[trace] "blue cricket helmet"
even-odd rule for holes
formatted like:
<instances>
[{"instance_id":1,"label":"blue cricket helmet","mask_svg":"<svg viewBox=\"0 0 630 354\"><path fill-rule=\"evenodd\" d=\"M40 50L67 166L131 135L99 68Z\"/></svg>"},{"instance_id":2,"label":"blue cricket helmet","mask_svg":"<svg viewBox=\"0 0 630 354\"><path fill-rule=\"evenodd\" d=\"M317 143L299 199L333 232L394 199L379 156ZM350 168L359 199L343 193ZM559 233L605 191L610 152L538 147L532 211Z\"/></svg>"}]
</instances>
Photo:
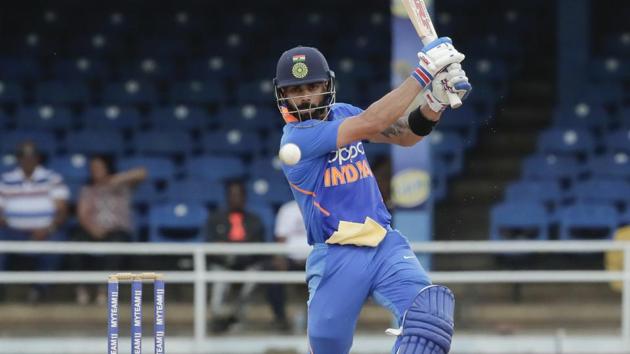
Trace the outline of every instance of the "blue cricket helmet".
<instances>
[{"instance_id":1,"label":"blue cricket helmet","mask_svg":"<svg viewBox=\"0 0 630 354\"><path fill-rule=\"evenodd\" d=\"M278 107L286 121L302 121L304 110L297 109L291 110L288 103L288 99L283 97L282 88L320 82L328 82L328 91L324 93L326 97L323 103L316 109L324 113L321 117L313 117L311 110L308 115L308 119L315 118L325 119L330 112L330 108L335 102L336 91L335 88L335 76L333 71L329 67L326 59L322 53L317 49L313 47L298 46L284 52L278 61L276 71L276 76L273 81ZM294 116L297 112L297 118Z\"/></svg>"}]
</instances>

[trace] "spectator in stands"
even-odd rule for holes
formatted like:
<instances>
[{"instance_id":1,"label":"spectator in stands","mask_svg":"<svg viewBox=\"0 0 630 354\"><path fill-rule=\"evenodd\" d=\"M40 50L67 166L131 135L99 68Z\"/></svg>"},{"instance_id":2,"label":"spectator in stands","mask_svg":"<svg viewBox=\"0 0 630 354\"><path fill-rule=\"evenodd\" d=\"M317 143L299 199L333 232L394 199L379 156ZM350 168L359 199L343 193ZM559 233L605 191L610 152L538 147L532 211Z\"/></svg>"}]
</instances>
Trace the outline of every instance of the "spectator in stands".
<instances>
[{"instance_id":1,"label":"spectator in stands","mask_svg":"<svg viewBox=\"0 0 630 354\"><path fill-rule=\"evenodd\" d=\"M278 271L304 271L307 257L310 249L307 245L307 235L302 214L296 201L292 200L282 205L279 210L275 222L275 234L276 242L284 243L293 250L286 257L282 256L273 256L270 263L270 269ZM269 284L267 293L268 299L274 313L275 319L275 327L282 331L286 331L290 329L289 323L286 316L286 286L283 284ZM300 327L295 330L302 330Z\"/></svg>"},{"instance_id":2,"label":"spectator in stands","mask_svg":"<svg viewBox=\"0 0 630 354\"><path fill-rule=\"evenodd\" d=\"M131 204L132 189L146 178L147 172L143 167L115 173L112 166L111 159L105 156L93 156L90 162L90 182L82 188L79 196L77 212L80 226L73 236L74 241L107 242L127 242L131 240L133 231ZM110 255L103 257L81 255L75 258L75 266L79 269L106 270L120 270L122 257L118 255ZM86 286L79 286L76 290L78 303L86 305L89 301L89 294ZM101 285L98 289L97 302L105 304L106 299L106 287Z\"/></svg>"},{"instance_id":3,"label":"spectator in stands","mask_svg":"<svg viewBox=\"0 0 630 354\"><path fill-rule=\"evenodd\" d=\"M60 175L40 165L40 155L35 144L29 140L18 145L16 153L19 165L12 171L3 174L0 180L0 239L15 241L58 241L66 239L66 234L63 228L67 214L67 200L69 196L69 191ZM44 254L27 256L35 261L36 269L42 271L48 271L55 270L59 267L62 256L55 254ZM42 284L31 287L28 296L29 302L37 302L43 298L46 287ZM8 258L0 253L0 272L8 267Z\"/></svg>"},{"instance_id":4,"label":"spectator in stands","mask_svg":"<svg viewBox=\"0 0 630 354\"><path fill-rule=\"evenodd\" d=\"M226 194L227 208L218 211L209 216L207 228L207 241L212 242L228 242L232 243L255 242L264 242L264 227L260 217L246 209L246 195L244 183L234 180L226 183ZM224 332L241 319L244 312L244 306L255 287L255 283L246 283L242 286L233 310L226 310L223 305L225 297L230 288L228 283L214 283L212 289L211 303L210 307L213 315L212 331L217 332ZM209 257L210 268L216 270L259 270L263 268L264 257L254 256L230 256Z\"/></svg>"}]
</instances>

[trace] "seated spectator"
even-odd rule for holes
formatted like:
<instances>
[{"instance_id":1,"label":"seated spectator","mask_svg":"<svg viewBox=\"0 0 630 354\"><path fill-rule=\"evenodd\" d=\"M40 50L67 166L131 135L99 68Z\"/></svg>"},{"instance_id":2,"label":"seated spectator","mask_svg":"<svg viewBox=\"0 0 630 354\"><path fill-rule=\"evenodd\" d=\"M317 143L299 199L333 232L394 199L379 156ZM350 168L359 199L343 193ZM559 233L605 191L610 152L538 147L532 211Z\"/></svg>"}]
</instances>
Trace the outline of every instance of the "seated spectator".
<instances>
[{"instance_id":1,"label":"seated spectator","mask_svg":"<svg viewBox=\"0 0 630 354\"><path fill-rule=\"evenodd\" d=\"M0 240L17 241L58 241L66 239L66 234L63 228L67 214L67 201L69 197L69 191L60 175L40 165L40 155L34 143L27 140L19 145L16 152L18 167L11 171L3 174L0 180ZM36 269L42 271L51 271L59 268L62 255L54 254L34 255L25 256L34 261ZM45 295L46 286L40 284L31 288L28 295L28 302L39 302ZM9 266L14 269L14 262L9 264L7 255L0 254L0 271L5 270Z\"/></svg>"},{"instance_id":2,"label":"seated spectator","mask_svg":"<svg viewBox=\"0 0 630 354\"><path fill-rule=\"evenodd\" d=\"M131 242L133 231L131 201L132 189L146 178L147 172L143 167L115 173L112 167L111 159L104 156L94 156L90 162L90 182L82 188L79 196L77 212L80 227L73 235L73 241L106 242ZM122 257L118 255L99 256L81 255L75 258L75 268L83 270L120 270ZM89 304L89 295L87 287L81 286L76 288L77 303L82 304ZM98 286L97 302L104 304L106 300L106 286Z\"/></svg>"},{"instance_id":3,"label":"seated spectator","mask_svg":"<svg viewBox=\"0 0 630 354\"><path fill-rule=\"evenodd\" d=\"M308 246L307 235L302 214L296 201L289 201L281 206L276 217L275 224L275 234L276 242L284 243L293 250L286 256L274 256L270 263L270 269L278 271L304 271L307 257L310 250L310 246ZM286 288L285 284L270 284L267 289L268 300L271 305L275 318L274 327L281 331L288 331L290 326L286 316ZM301 332L302 328L295 328Z\"/></svg>"},{"instance_id":4,"label":"seated spectator","mask_svg":"<svg viewBox=\"0 0 630 354\"><path fill-rule=\"evenodd\" d=\"M230 181L226 187L227 209L220 210L210 215L207 227L207 241L212 242L229 242L233 243L254 242L264 242L264 226L259 216L245 209L246 201L245 185L240 181ZM217 332L225 332L230 326L239 321L244 313L244 305L254 289L256 284L252 283L246 283L242 285L237 300L232 309L228 309L224 304L224 299L230 288L230 284L222 283L213 283L210 308L213 315L212 331ZM264 257L256 256L241 256L230 255L209 257L209 268L215 270L259 270L263 268Z\"/></svg>"}]
</instances>

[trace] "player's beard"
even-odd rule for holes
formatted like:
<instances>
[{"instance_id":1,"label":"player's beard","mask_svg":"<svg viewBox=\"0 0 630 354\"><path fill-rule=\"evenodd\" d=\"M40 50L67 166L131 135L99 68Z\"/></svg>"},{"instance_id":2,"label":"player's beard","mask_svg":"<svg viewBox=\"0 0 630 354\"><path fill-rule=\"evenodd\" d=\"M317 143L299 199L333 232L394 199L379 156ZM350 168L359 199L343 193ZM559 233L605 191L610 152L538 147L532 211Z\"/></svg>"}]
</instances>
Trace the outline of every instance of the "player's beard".
<instances>
[{"instance_id":1,"label":"player's beard","mask_svg":"<svg viewBox=\"0 0 630 354\"><path fill-rule=\"evenodd\" d=\"M299 119L302 121L310 119L316 119L320 120L326 118L327 108L329 107L318 105L313 105L309 101L296 107L297 112L298 110Z\"/></svg>"}]
</instances>

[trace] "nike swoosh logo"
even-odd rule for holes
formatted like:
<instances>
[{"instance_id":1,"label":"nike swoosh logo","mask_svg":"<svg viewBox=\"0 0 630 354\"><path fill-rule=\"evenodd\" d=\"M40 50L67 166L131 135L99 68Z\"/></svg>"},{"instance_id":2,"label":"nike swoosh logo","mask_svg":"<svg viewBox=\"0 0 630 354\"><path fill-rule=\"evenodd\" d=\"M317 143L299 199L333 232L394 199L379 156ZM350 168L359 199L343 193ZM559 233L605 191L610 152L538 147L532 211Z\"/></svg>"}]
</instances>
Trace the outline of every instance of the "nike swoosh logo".
<instances>
[{"instance_id":1,"label":"nike swoosh logo","mask_svg":"<svg viewBox=\"0 0 630 354\"><path fill-rule=\"evenodd\" d=\"M417 257L411 256L403 256L404 259L410 259L415 258Z\"/></svg>"}]
</instances>

